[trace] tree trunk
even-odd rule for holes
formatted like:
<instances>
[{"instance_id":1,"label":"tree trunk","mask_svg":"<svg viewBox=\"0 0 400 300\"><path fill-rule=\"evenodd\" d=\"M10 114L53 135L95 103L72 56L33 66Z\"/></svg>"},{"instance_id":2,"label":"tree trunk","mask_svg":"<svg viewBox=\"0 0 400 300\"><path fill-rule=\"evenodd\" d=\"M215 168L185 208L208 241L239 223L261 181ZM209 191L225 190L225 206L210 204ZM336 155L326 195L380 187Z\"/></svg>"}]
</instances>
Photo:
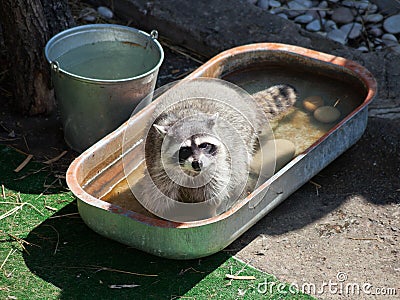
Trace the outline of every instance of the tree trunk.
<instances>
[{"instance_id":1,"label":"tree trunk","mask_svg":"<svg viewBox=\"0 0 400 300\"><path fill-rule=\"evenodd\" d=\"M73 19L69 10L66 0L61 1L49 0L0 0L0 17L4 39L10 64L10 68L11 76L14 81L14 99L20 111L24 114L32 115L41 114L48 114L53 111L55 106L54 95L50 80L50 69L44 55L44 48L49 38L60 31L73 25Z\"/></svg>"}]
</instances>

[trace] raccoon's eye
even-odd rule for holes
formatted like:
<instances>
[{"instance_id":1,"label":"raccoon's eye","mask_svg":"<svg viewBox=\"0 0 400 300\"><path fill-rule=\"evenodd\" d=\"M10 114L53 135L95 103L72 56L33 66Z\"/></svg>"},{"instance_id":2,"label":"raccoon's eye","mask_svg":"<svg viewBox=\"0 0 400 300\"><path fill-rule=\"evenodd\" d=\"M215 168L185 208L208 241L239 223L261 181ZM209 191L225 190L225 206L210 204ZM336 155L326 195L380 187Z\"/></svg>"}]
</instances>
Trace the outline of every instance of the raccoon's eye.
<instances>
[{"instance_id":1,"label":"raccoon's eye","mask_svg":"<svg viewBox=\"0 0 400 300\"><path fill-rule=\"evenodd\" d=\"M212 144L208 143L201 143L198 147L201 149L203 149L209 153L211 153L215 152L216 148L216 146Z\"/></svg>"},{"instance_id":2,"label":"raccoon's eye","mask_svg":"<svg viewBox=\"0 0 400 300\"><path fill-rule=\"evenodd\" d=\"M179 160L185 160L191 156L192 155L192 151L191 147L183 147L179 149Z\"/></svg>"}]
</instances>

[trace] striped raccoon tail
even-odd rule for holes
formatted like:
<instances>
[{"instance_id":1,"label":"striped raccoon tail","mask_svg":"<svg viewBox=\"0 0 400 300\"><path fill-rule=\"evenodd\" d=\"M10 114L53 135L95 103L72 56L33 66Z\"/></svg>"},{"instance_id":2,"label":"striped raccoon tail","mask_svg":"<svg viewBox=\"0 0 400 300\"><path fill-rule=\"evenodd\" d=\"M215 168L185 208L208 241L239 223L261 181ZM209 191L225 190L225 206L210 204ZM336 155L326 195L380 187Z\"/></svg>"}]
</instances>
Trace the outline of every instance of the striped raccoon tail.
<instances>
[{"instance_id":1,"label":"striped raccoon tail","mask_svg":"<svg viewBox=\"0 0 400 300\"><path fill-rule=\"evenodd\" d=\"M297 93L294 87L286 84L279 84L281 85L276 85L264 90L258 92L252 95L256 101L258 105L262 108L265 114L269 120L275 119L276 117L284 115L291 110L297 100Z\"/></svg>"}]
</instances>

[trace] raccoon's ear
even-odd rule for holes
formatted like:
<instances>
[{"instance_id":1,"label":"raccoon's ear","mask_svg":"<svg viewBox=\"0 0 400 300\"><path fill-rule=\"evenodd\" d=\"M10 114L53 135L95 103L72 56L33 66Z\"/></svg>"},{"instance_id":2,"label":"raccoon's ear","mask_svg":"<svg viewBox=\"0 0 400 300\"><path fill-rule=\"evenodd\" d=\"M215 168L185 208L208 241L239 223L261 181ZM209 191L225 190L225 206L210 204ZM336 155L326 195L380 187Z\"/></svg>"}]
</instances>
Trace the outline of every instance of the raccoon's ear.
<instances>
[{"instance_id":1,"label":"raccoon's ear","mask_svg":"<svg viewBox=\"0 0 400 300\"><path fill-rule=\"evenodd\" d=\"M211 115L208 121L208 125L211 127L212 127L216 124L217 120L219 117L219 113L214 113L216 114Z\"/></svg>"},{"instance_id":2,"label":"raccoon's ear","mask_svg":"<svg viewBox=\"0 0 400 300\"><path fill-rule=\"evenodd\" d=\"M165 135L167 134L170 127L171 126L165 125L161 125L153 124L153 126L157 131L159 133L164 136Z\"/></svg>"}]
</instances>

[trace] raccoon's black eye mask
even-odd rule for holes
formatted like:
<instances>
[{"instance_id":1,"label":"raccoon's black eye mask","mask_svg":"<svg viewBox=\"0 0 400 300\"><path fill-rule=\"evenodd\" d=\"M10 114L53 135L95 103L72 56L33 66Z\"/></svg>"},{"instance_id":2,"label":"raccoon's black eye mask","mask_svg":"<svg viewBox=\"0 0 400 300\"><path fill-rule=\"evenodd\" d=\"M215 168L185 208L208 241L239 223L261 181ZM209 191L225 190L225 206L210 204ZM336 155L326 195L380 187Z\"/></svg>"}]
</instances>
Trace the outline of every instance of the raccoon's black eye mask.
<instances>
[{"instance_id":1,"label":"raccoon's black eye mask","mask_svg":"<svg viewBox=\"0 0 400 300\"><path fill-rule=\"evenodd\" d=\"M215 153L217 149L215 145L210 143L203 143L198 146L201 149L205 149L205 151L211 154L214 154Z\"/></svg>"},{"instance_id":2,"label":"raccoon's black eye mask","mask_svg":"<svg viewBox=\"0 0 400 300\"><path fill-rule=\"evenodd\" d=\"M178 152L179 161L180 163L183 162L189 158L193 153L191 147L183 147L179 149Z\"/></svg>"}]
</instances>

